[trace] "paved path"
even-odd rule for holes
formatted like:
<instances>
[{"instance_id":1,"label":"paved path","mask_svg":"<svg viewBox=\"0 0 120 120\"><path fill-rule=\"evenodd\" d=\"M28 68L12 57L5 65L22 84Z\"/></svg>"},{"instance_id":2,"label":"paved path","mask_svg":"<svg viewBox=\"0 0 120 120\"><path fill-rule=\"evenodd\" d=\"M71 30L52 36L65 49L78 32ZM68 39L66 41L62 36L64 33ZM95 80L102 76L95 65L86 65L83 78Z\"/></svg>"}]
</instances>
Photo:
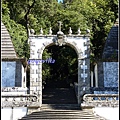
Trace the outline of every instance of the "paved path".
<instances>
[{"instance_id":1,"label":"paved path","mask_svg":"<svg viewBox=\"0 0 120 120\"><path fill-rule=\"evenodd\" d=\"M42 103L45 104L76 104L77 102L77 100L75 94L74 88L45 88L47 89L43 90L43 96L42 101L43 99Z\"/></svg>"},{"instance_id":2,"label":"paved path","mask_svg":"<svg viewBox=\"0 0 120 120\"><path fill-rule=\"evenodd\" d=\"M65 81L55 81L57 82L53 81L55 82L50 82L47 84L46 85L44 90L43 88L43 96L42 101L43 99L42 103L45 104L77 104L77 101L74 88L69 86Z\"/></svg>"}]
</instances>

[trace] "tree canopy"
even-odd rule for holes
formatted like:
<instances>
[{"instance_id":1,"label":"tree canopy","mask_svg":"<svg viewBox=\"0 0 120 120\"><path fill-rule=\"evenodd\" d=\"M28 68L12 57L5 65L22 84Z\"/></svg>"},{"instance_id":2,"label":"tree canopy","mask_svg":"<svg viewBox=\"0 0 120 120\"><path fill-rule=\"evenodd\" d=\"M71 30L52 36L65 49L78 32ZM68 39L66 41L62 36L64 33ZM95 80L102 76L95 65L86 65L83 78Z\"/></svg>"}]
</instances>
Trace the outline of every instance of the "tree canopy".
<instances>
[{"instance_id":1,"label":"tree canopy","mask_svg":"<svg viewBox=\"0 0 120 120\"><path fill-rule=\"evenodd\" d=\"M58 21L61 21L63 25L62 26L62 30L64 34L68 34L68 30L70 26L71 27L74 35L76 33L79 27L83 33L87 30L85 29L90 29L91 36L90 40L91 52L91 63L92 63L98 59L101 59L102 54L106 38L110 30L110 29L113 25L118 17L118 0L63 0L63 2L58 2L58 0L6 0L2 0L2 22L4 23L8 30L12 39L16 51L20 58L21 57L27 57L29 60L29 44L27 43L28 37L28 27L33 29L36 31L36 34L39 34L40 28L42 27L44 31L44 34L47 34L50 27L52 27L53 34L56 34L58 30ZM49 55L46 50L43 54L44 55ZM71 58L73 58L73 55L71 50ZM74 58L72 62L71 60L71 64L73 64ZM65 51L62 48L61 51ZM49 73L50 75L49 71L46 75ZM52 48L56 49L55 47Z\"/></svg>"},{"instance_id":2,"label":"tree canopy","mask_svg":"<svg viewBox=\"0 0 120 120\"><path fill-rule=\"evenodd\" d=\"M70 26L75 34L79 26L81 30L81 31L85 31L86 29L90 29L91 31L91 55L96 58L100 58L104 45L107 35L115 21L118 17L118 1L116 0L83 0L64 0L62 4L60 1L60 3L56 0L10 0L12 1L6 0L2 0L2 20L4 24L5 24L9 31L15 46L17 52L21 47L21 50L19 50L18 55L23 56L27 55L24 53L23 55L22 49L24 49L24 43L26 46L27 37L26 33L28 29L27 23L28 25L29 23L29 27L34 29L38 35L41 27L42 27L44 31L44 35L48 33L49 27L52 27L53 33L53 34L57 34L58 28L57 22L60 21L63 23L62 30L66 35L68 32ZM22 44L20 45L22 46L15 45L18 43ZM26 49L26 54L28 50L29 49ZM19 32L14 32L14 31L18 31Z\"/></svg>"}]
</instances>

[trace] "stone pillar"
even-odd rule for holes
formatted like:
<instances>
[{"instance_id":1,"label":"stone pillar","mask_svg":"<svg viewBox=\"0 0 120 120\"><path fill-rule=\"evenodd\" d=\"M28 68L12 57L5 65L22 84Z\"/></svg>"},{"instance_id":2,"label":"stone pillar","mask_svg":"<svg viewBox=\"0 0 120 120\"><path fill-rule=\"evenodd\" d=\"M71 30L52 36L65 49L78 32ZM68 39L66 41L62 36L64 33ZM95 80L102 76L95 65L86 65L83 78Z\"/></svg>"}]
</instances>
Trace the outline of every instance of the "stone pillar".
<instances>
[{"instance_id":1,"label":"stone pillar","mask_svg":"<svg viewBox=\"0 0 120 120\"><path fill-rule=\"evenodd\" d=\"M78 104L81 104L82 100L84 94L89 94L90 92L90 60L89 56L90 56L89 50L90 52L89 43L89 38L87 37L82 40L86 42L82 42L84 43L83 46L81 54L79 55L78 62L78 97L79 95L78 100ZM80 45L79 48L80 50Z\"/></svg>"},{"instance_id":2,"label":"stone pillar","mask_svg":"<svg viewBox=\"0 0 120 120\"><path fill-rule=\"evenodd\" d=\"M82 86L81 82L81 78L80 73L81 73L80 69L81 63L81 59L78 58L78 103L80 106L81 102L81 98L80 100L81 92L81 84Z\"/></svg>"},{"instance_id":3,"label":"stone pillar","mask_svg":"<svg viewBox=\"0 0 120 120\"><path fill-rule=\"evenodd\" d=\"M38 82L37 91L39 98L40 106L41 108L42 102L42 64L41 62L38 66Z\"/></svg>"},{"instance_id":4,"label":"stone pillar","mask_svg":"<svg viewBox=\"0 0 120 120\"><path fill-rule=\"evenodd\" d=\"M36 92L37 90L38 82L36 82L38 78L37 69L38 71L38 65L36 61L36 53L37 55L35 48L36 48L35 45L35 41L34 43L31 39L30 44L30 57L29 61L30 67L30 94L38 94Z\"/></svg>"},{"instance_id":5,"label":"stone pillar","mask_svg":"<svg viewBox=\"0 0 120 120\"><path fill-rule=\"evenodd\" d=\"M22 87L22 79L23 81L22 74L23 74L22 71L22 63L20 61L16 61L16 67L15 80L15 87Z\"/></svg>"},{"instance_id":6,"label":"stone pillar","mask_svg":"<svg viewBox=\"0 0 120 120\"><path fill-rule=\"evenodd\" d=\"M86 80L85 84L86 88L85 90L85 94L90 94L90 59L88 58L89 59L85 59L85 64L87 67L85 71L86 75Z\"/></svg>"},{"instance_id":7,"label":"stone pillar","mask_svg":"<svg viewBox=\"0 0 120 120\"><path fill-rule=\"evenodd\" d=\"M40 50L39 48L37 53L39 54L37 54L38 58L39 61L40 59L40 62L38 64L38 82L37 91L39 99L40 107L42 106L42 53L44 49L44 46L40 46Z\"/></svg>"},{"instance_id":8,"label":"stone pillar","mask_svg":"<svg viewBox=\"0 0 120 120\"><path fill-rule=\"evenodd\" d=\"M36 83L37 85L36 81L36 76L37 78L36 73L35 65L34 64L30 64L30 94L34 94L36 91Z\"/></svg>"},{"instance_id":9,"label":"stone pillar","mask_svg":"<svg viewBox=\"0 0 120 120\"><path fill-rule=\"evenodd\" d=\"M40 96L39 98L40 91L40 87L39 83L40 85L39 78L39 69L38 65L39 67L39 62L36 49L36 45L35 41L32 41L31 39L30 44L30 59L29 60L30 64L29 62L30 66L30 94L36 94L38 97L38 101L36 102L40 102ZM40 103L38 106L30 107L28 107L28 113L26 114L29 114L33 112L41 110L40 109Z\"/></svg>"},{"instance_id":10,"label":"stone pillar","mask_svg":"<svg viewBox=\"0 0 120 120\"><path fill-rule=\"evenodd\" d=\"M36 102L39 102L40 101L39 96L39 91L38 93L39 89L39 85L38 74L39 70L38 72L38 64L34 63L35 64L30 64L30 94L34 94L38 96L38 101ZM31 114L33 112L39 111L40 109L40 103L38 106L30 107L29 105L27 114Z\"/></svg>"},{"instance_id":11,"label":"stone pillar","mask_svg":"<svg viewBox=\"0 0 120 120\"><path fill-rule=\"evenodd\" d=\"M103 66L103 62L99 62L97 63L98 67L98 87L104 87L104 75Z\"/></svg>"},{"instance_id":12,"label":"stone pillar","mask_svg":"<svg viewBox=\"0 0 120 120\"><path fill-rule=\"evenodd\" d=\"M97 63L94 68L95 78L95 87L98 87L98 72Z\"/></svg>"},{"instance_id":13,"label":"stone pillar","mask_svg":"<svg viewBox=\"0 0 120 120\"><path fill-rule=\"evenodd\" d=\"M93 87L93 71L91 71L91 87Z\"/></svg>"}]
</instances>

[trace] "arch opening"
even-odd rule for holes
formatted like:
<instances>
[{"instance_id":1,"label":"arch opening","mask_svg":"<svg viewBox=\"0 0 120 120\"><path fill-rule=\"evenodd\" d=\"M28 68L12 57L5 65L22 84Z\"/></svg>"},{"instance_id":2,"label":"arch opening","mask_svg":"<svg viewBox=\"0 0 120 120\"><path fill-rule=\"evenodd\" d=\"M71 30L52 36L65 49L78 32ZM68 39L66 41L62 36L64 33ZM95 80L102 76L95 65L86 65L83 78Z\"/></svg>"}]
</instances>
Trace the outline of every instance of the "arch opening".
<instances>
[{"instance_id":1,"label":"arch opening","mask_svg":"<svg viewBox=\"0 0 120 120\"><path fill-rule=\"evenodd\" d=\"M42 104L43 84L42 80L43 82L42 73L45 71L42 71L42 65L46 63L40 63L42 62L37 63L37 62L41 60L43 56L42 56L45 49L45 48L49 48L50 50L50 47L55 45L57 49L58 47L61 48L67 46L68 46L74 51L76 55L77 63L78 64L76 68L78 69L77 76L77 84L75 85L77 89L76 90L77 101L80 106L82 99L80 98L84 95L83 94L91 92L89 91L90 86L89 71L89 50L86 42L90 41L88 37L78 36L72 37L68 36L63 39L63 41L59 41L62 39L57 39L57 37L56 36L44 37L45 36L38 38L32 38L31 41L31 50L30 59L36 59L36 64L35 63L30 65L30 94L37 94L38 98L38 100L40 107ZM67 74L67 70L65 70L65 73L61 70L61 72L58 72L56 79L58 78L58 74L60 76L59 78L62 82L62 79L65 83L64 79L68 79L67 78L65 75L66 72ZM57 70L53 70L52 72L53 74L56 73ZM66 67L61 68L64 69L68 68ZM62 59L62 63L66 63L63 61ZM51 82L55 82L55 80L51 80L53 81ZM56 68L60 65L55 65L57 66ZM68 74L70 74L69 71ZM74 79L74 78L75 77L71 78ZM44 42L43 40L44 38ZM67 66L66 64L65 66ZM50 78L52 79L52 77ZM69 80L68 82L70 82ZM76 81L76 78L75 79ZM50 83L50 80L49 81ZM69 85L70 87L70 84Z\"/></svg>"},{"instance_id":2,"label":"arch opening","mask_svg":"<svg viewBox=\"0 0 120 120\"><path fill-rule=\"evenodd\" d=\"M74 83L78 83L78 56L75 50L68 45L69 44L62 46L57 46L52 44L47 46L46 46L44 50L42 55L42 59L47 59L55 60L55 62L53 63L43 63L42 66L42 87L43 85L42 94L42 103L45 104L60 104L60 103L64 104L68 104L77 103L77 100L75 90ZM45 55L48 57L48 58L45 57Z\"/></svg>"}]
</instances>

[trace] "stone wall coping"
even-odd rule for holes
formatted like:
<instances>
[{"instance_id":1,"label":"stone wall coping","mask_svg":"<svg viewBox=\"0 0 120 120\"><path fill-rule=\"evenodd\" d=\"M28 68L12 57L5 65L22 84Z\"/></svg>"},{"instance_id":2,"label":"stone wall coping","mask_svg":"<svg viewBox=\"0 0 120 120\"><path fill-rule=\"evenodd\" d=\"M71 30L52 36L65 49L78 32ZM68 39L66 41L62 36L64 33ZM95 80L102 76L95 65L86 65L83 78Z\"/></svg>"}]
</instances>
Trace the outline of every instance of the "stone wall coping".
<instances>
[{"instance_id":1,"label":"stone wall coping","mask_svg":"<svg viewBox=\"0 0 120 120\"><path fill-rule=\"evenodd\" d=\"M26 86L25 88L21 87L2 87L1 90L3 92L24 92L28 90L28 88Z\"/></svg>"},{"instance_id":2,"label":"stone wall coping","mask_svg":"<svg viewBox=\"0 0 120 120\"><path fill-rule=\"evenodd\" d=\"M118 97L118 94L85 94L84 97Z\"/></svg>"},{"instance_id":3,"label":"stone wall coping","mask_svg":"<svg viewBox=\"0 0 120 120\"><path fill-rule=\"evenodd\" d=\"M38 97L39 96L32 94L20 95L16 94L18 95L2 95L2 100L1 98L2 102L2 107L24 107L31 106L36 107L34 106L39 106Z\"/></svg>"},{"instance_id":4,"label":"stone wall coping","mask_svg":"<svg viewBox=\"0 0 120 120\"><path fill-rule=\"evenodd\" d=\"M103 107L117 107L119 103L118 104L119 100L119 97L118 99L119 95L117 94L85 94L83 97L83 102L82 106L88 106Z\"/></svg>"},{"instance_id":5,"label":"stone wall coping","mask_svg":"<svg viewBox=\"0 0 120 120\"><path fill-rule=\"evenodd\" d=\"M20 61L24 67L27 65L28 65L27 60L27 58L9 58L5 57L7 58L2 58L2 62L15 62Z\"/></svg>"},{"instance_id":6,"label":"stone wall coping","mask_svg":"<svg viewBox=\"0 0 120 120\"><path fill-rule=\"evenodd\" d=\"M8 107L6 108L11 107L30 107L33 108L31 107L35 108L39 108L40 106L39 102L23 102L25 101L19 102L20 101L15 102L9 101L4 101L6 102L2 102L2 108Z\"/></svg>"},{"instance_id":7,"label":"stone wall coping","mask_svg":"<svg viewBox=\"0 0 120 120\"><path fill-rule=\"evenodd\" d=\"M5 57L7 58L2 58L2 61L26 61L26 58L9 58Z\"/></svg>"},{"instance_id":8,"label":"stone wall coping","mask_svg":"<svg viewBox=\"0 0 120 120\"><path fill-rule=\"evenodd\" d=\"M22 94L24 95L2 95L2 97L6 97L10 98L17 97L15 98L20 97L37 97L37 95L31 94L24 94L26 95Z\"/></svg>"}]
</instances>

